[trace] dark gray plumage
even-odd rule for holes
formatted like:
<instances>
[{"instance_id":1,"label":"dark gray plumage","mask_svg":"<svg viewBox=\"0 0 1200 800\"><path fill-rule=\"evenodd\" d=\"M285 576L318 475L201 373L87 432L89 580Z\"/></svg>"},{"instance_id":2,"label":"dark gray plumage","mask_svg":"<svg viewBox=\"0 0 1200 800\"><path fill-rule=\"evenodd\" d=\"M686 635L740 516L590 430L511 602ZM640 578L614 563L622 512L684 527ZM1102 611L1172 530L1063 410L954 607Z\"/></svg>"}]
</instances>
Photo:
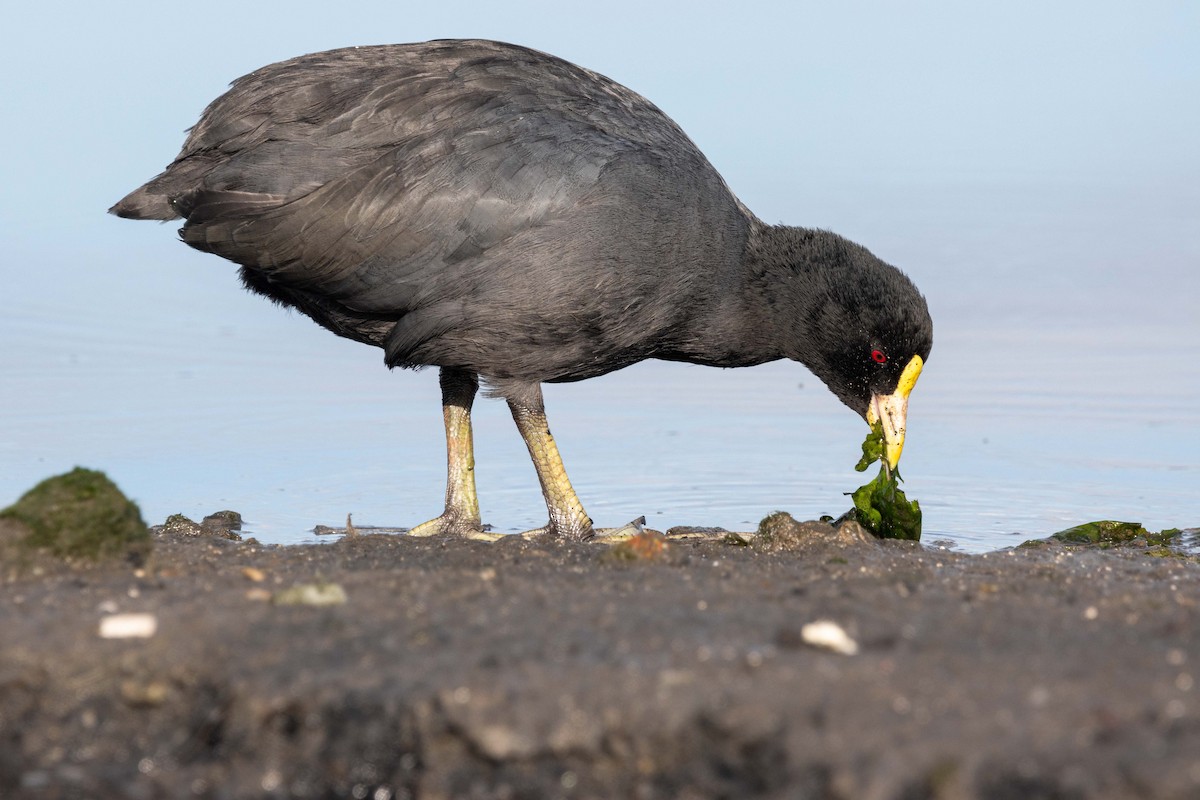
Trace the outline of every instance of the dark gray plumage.
<instances>
[{"instance_id":1,"label":"dark gray plumage","mask_svg":"<svg viewBox=\"0 0 1200 800\"><path fill-rule=\"evenodd\" d=\"M241 264L246 286L296 308L339 335L384 348L388 366L442 366L446 405L463 410L469 457L469 409L480 376L514 408L541 415L540 382L584 380L651 357L733 368L787 357L804 363L856 412L867 417L874 397L893 395L907 364L928 358L933 330L924 300L909 279L862 248L827 232L765 225L745 209L683 131L646 99L593 72L533 50L489 41L438 41L419 44L353 48L314 54L271 65L238 80L203 112L174 164L111 208L119 217L184 220L183 241ZM436 530L477 530L480 523L471 498L452 497L456 441L447 416L452 471L445 515L429 524ZM557 507L533 441L527 436L551 510L551 530L569 536L590 535L590 519Z\"/></svg>"}]
</instances>

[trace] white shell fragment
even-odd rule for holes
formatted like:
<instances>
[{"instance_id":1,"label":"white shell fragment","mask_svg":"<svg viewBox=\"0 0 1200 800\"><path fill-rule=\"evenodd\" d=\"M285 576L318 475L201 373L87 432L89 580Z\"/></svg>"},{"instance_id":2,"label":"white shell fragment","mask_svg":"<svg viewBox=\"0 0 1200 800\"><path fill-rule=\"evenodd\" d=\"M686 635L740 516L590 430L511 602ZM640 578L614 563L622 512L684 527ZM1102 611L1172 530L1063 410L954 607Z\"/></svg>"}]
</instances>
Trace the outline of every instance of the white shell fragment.
<instances>
[{"instance_id":1,"label":"white shell fragment","mask_svg":"<svg viewBox=\"0 0 1200 800\"><path fill-rule=\"evenodd\" d=\"M99 637L109 639L140 638L148 638L155 635L157 628L157 619L154 614L146 613L125 613L105 616L100 620Z\"/></svg>"},{"instance_id":2,"label":"white shell fragment","mask_svg":"<svg viewBox=\"0 0 1200 800\"><path fill-rule=\"evenodd\" d=\"M844 629L835 622L828 620L821 620L803 625L801 632L801 638L808 645L825 649L844 655L855 655L858 651L858 643L848 635Z\"/></svg>"}]
</instances>

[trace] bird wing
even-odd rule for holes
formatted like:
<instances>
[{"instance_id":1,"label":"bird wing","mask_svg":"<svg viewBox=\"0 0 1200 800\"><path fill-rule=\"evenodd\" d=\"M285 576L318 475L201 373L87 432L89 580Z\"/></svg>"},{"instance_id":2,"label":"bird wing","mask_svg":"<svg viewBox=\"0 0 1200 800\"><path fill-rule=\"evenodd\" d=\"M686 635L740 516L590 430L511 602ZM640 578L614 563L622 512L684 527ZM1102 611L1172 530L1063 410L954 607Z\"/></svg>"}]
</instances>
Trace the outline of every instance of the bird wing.
<instances>
[{"instance_id":1,"label":"bird wing","mask_svg":"<svg viewBox=\"0 0 1200 800\"><path fill-rule=\"evenodd\" d=\"M264 68L241 79L206 109L171 168L114 208L117 213L186 217L182 237L191 245L241 263L269 281L328 297L357 312L398 315L500 256L499 246L571 211L597 183L607 165L650 143L661 152L691 152L703 159L680 129L645 99L603 77L537 51L489 42L433 42L420 45L349 49L303 57Z\"/></svg>"},{"instance_id":2,"label":"bird wing","mask_svg":"<svg viewBox=\"0 0 1200 800\"><path fill-rule=\"evenodd\" d=\"M399 314L435 294L443 283L463 280L482 254L529 230L569 211L585 195L620 148L596 130L562 119L546 120L544 111L496 121L484 128L428 131L377 151L374 159L355 166L353 157L303 144L273 142L241 153L220 170L237 176L236 183L211 172L202 187L177 197L176 203L188 220L181 233L186 243L256 270L270 280L329 297L360 313ZM321 175L332 172L337 175L302 193L303 181L292 177L267 191L245 188L258 175Z\"/></svg>"}]
</instances>

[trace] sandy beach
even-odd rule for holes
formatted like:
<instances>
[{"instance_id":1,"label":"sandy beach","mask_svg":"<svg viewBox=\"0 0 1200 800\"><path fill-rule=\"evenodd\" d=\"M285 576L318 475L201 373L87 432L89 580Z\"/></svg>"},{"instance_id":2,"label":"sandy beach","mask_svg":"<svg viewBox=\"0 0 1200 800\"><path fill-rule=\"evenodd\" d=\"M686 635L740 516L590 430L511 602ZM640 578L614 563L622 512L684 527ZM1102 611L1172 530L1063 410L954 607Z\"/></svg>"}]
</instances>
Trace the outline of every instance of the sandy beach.
<instances>
[{"instance_id":1,"label":"sandy beach","mask_svg":"<svg viewBox=\"0 0 1200 800\"><path fill-rule=\"evenodd\" d=\"M979 556L867 537L856 527L785 523L769 537L652 533L622 544L548 542L510 537L494 542L363 534L316 546L264 546L217 527L157 530L152 553L139 564L75 567L45 563L9 573L0 589L0 783L5 797L628 798L1188 798L1200 795L1200 566L1192 556L1162 556L1136 546L1102 549L1047 543Z\"/></svg>"}]
</instances>

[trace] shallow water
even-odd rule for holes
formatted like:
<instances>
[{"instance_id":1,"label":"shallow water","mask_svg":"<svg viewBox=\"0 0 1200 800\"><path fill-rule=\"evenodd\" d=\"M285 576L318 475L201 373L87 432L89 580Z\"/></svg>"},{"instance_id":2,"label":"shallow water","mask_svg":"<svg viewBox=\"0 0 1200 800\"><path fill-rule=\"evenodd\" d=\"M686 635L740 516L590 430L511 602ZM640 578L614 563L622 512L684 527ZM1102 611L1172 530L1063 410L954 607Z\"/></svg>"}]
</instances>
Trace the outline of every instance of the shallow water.
<instances>
[{"instance_id":1,"label":"shallow water","mask_svg":"<svg viewBox=\"0 0 1200 800\"><path fill-rule=\"evenodd\" d=\"M1005 547L1095 518L1135 519L1153 530L1200 525L1200 413L1199 234L1182 221L1200 207L1194 192L1165 198L1143 188L1108 190L994 187L925 192L925 201L874 187L873 207L900 210L885 221L863 212L856 192L824 197L815 224L833 227L907 269L929 297L936 327L934 352L912 398L903 473L908 494L923 504L926 542L944 541L973 552ZM136 500L151 523L178 511L195 518L224 507L242 512L253 535L270 542L307 542L317 523L409 526L441 511L444 461L436 372L387 372L378 351L335 338L308 321L240 291L231 267L178 245L167 229L111 220L111 241L86 253L60 249L12 254L32 266L12 278L21 301L0 323L0 506L12 501L39 479L79 464L105 470ZM852 470L866 426L800 366L786 362L732 371L652 361L596 380L546 388L547 412L574 483L597 525L618 525L644 513L654 527L688 524L747 530L776 508L804 518L845 511L849 493L869 477ZM479 398L476 408L478 479L483 517L501 531L521 531L546 521L535 475L502 401Z\"/></svg>"}]
</instances>

